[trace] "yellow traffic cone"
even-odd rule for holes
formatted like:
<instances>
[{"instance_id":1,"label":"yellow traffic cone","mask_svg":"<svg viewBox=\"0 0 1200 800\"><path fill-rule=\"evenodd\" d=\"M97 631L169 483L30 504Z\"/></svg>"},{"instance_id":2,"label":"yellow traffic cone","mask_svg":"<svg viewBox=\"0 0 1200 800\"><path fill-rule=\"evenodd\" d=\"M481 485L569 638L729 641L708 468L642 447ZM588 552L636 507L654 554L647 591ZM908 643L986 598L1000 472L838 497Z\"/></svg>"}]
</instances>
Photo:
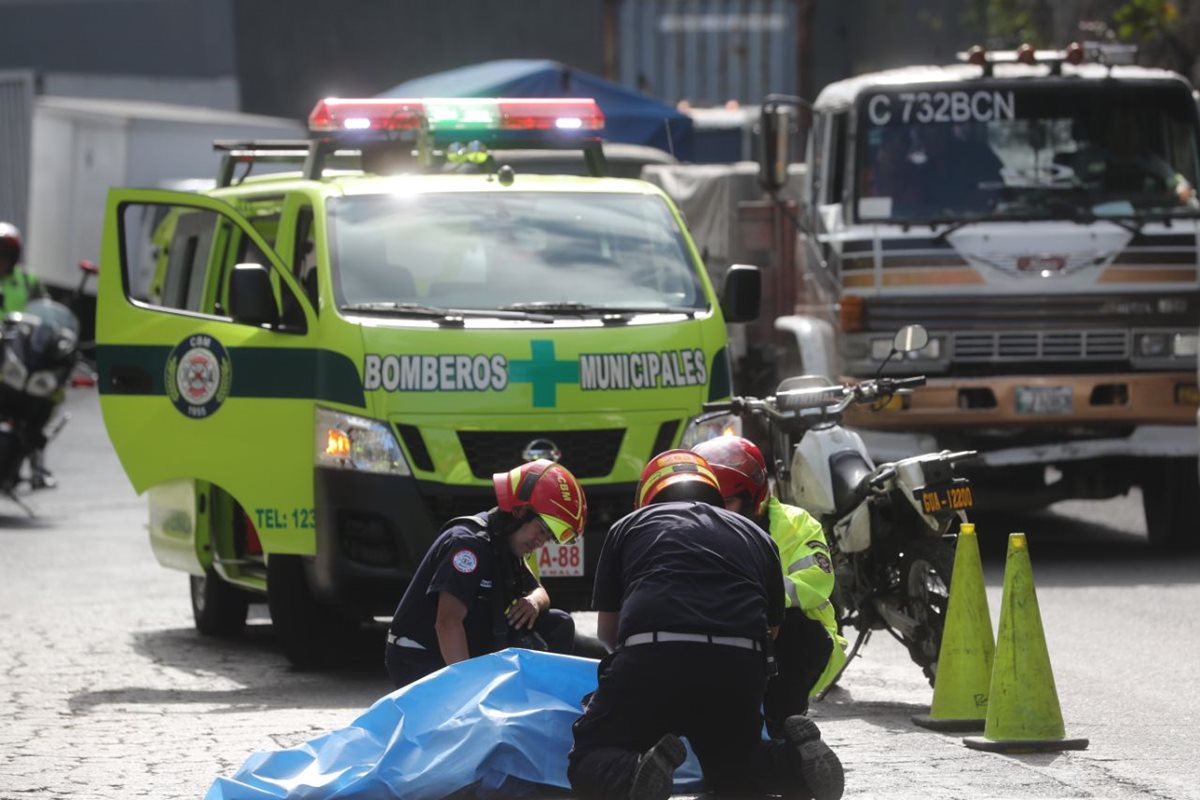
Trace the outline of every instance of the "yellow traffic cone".
<instances>
[{"instance_id":1,"label":"yellow traffic cone","mask_svg":"<svg viewBox=\"0 0 1200 800\"><path fill-rule=\"evenodd\" d=\"M1067 739L1047 649L1036 596L1025 533L1011 533L1009 539L998 638L990 687L985 729L983 737L967 737L963 739L965 745L974 749L1006 753L1044 752L1086 749L1088 739Z\"/></svg>"},{"instance_id":2,"label":"yellow traffic cone","mask_svg":"<svg viewBox=\"0 0 1200 800\"><path fill-rule=\"evenodd\" d=\"M960 527L952 573L946 621L940 648L930 714L912 716L912 721L919 726L939 731L984 731L995 644L987 600L975 525L964 522Z\"/></svg>"}]
</instances>

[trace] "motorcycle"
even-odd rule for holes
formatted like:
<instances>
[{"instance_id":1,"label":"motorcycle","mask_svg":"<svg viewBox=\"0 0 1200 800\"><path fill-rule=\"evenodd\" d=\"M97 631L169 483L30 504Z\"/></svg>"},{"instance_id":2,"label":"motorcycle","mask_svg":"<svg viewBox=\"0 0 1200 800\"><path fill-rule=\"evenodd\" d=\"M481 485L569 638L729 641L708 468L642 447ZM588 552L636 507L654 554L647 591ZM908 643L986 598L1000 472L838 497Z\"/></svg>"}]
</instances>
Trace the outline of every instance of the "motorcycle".
<instances>
[{"instance_id":1,"label":"motorcycle","mask_svg":"<svg viewBox=\"0 0 1200 800\"><path fill-rule=\"evenodd\" d=\"M65 413L47 430L47 424L63 399L65 387L81 362L78 318L69 306L47 297L29 301L21 311L8 312L0 323L0 491L31 515L32 511L16 496L16 490L26 482L33 489L52 488L53 479L42 463L42 451L71 418ZM80 295L87 281L96 271L95 264L80 262L81 280L72 297L72 301ZM26 462L29 466L28 474L22 474Z\"/></svg>"},{"instance_id":2,"label":"motorcycle","mask_svg":"<svg viewBox=\"0 0 1200 800\"><path fill-rule=\"evenodd\" d=\"M891 352L872 379L839 385L820 375L786 378L770 398L734 397L729 401L704 404L707 411L759 418L767 426L774 484L782 500L805 509L823 524L835 579L833 601L841 630L855 629L859 632L845 662L848 666L874 630L886 630L903 644L932 685L935 677L948 603L956 540L950 529L954 520L967 521L966 511L974 505L970 480L954 474L955 464L976 457L975 451L930 453L875 465L858 434L841 425L847 408L858 403L880 410L906 388L923 385L924 376L904 378L878 377L895 354L920 350L929 340L922 326L906 326L896 335Z\"/></svg>"}]
</instances>

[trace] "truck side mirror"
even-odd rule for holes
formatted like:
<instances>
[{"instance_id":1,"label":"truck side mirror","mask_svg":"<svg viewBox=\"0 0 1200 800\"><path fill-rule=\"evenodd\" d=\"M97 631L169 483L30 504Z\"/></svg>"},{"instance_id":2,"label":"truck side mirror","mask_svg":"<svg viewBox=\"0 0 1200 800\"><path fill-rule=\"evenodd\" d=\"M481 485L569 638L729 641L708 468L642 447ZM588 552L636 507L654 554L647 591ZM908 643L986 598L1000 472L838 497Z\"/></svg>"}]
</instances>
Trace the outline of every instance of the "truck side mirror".
<instances>
[{"instance_id":1,"label":"truck side mirror","mask_svg":"<svg viewBox=\"0 0 1200 800\"><path fill-rule=\"evenodd\" d=\"M761 293L761 274L758 266L735 264L730 267L726 275L722 293L721 304L722 313L727 323L740 323L753 321L759 317Z\"/></svg>"},{"instance_id":2,"label":"truck side mirror","mask_svg":"<svg viewBox=\"0 0 1200 800\"><path fill-rule=\"evenodd\" d=\"M759 149L759 182L767 192L777 192L786 185L788 164L793 160L791 150L792 140L798 121L798 108L793 104L774 101L764 102L761 108L759 125L761 145Z\"/></svg>"},{"instance_id":3,"label":"truck side mirror","mask_svg":"<svg viewBox=\"0 0 1200 800\"><path fill-rule=\"evenodd\" d=\"M235 322L259 326L264 324L274 326L279 323L279 313L267 268L257 263L240 263L235 266L230 279L228 302L230 315Z\"/></svg>"}]
</instances>

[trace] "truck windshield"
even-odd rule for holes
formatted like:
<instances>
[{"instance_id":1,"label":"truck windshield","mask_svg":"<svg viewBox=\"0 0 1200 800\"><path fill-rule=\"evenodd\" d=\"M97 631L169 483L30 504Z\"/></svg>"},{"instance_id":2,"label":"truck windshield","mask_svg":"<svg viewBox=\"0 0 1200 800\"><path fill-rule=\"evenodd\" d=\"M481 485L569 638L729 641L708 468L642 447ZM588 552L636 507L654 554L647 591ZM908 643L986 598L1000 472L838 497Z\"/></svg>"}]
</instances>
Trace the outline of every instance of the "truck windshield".
<instances>
[{"instance_id":1,"label":"truck windshield","mask_svg":"<svg viewBox=\"0 0 1200 800\"><path fill-rule=\"evenodd\" d=\"M1181 83L1053 82L1039 86L996 82L971 84L957 88L928 86L866 93L858 102L859 137L856 164L857 218L862 221L945 222L980 219L1090 219L1098 217L1141 218L1196 214L1200 209L1197 199L1197 114L1192 96Z\"/></svg>"},{"instance_id":2,"label":"truck windshield","mask_svg":"<svg viewBox=\"0 0 1200 800\"><path fill-rule=\"evenodd\" d=\"M709 305L679 227L662 199L643 195L504 191L351 196L331 200L329 207L333 272L339 305L352 307L374 303L421 304L433 307L474 310L533 308L549 314L577 316L610 311L703 310Z\"/></svg>"}]
</instances>

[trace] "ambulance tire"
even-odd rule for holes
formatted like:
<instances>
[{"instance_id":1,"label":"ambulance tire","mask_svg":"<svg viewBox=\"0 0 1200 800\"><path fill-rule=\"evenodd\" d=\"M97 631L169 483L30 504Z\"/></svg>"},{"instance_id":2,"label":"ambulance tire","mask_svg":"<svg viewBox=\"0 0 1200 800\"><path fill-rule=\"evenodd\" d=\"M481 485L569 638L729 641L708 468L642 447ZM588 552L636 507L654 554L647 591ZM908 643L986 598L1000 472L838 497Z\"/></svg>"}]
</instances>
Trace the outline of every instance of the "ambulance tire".
<instances>
[{"instance_id":1,"label":"ambulance tire","mask_svg":"<svg viewBox=\"0 0 1200 800\"><path fill-rule=\"evenodd\" d=\"M1139 471L1146 478L1141 485L1147 533L1151 545L1158 549L1175 551L1196 549L1200 544L1200 537L1196 533L1200 526L1200 485L1197 474L1197 460L1189 458L1164 458L1155 460Z\"/></svg>"},{"instance_id":2,"label":"ambulance tire","mask_svg":"<svg viewBox=\"0 0 1200 800\"><path fill-rule=\"evenodd\" d=\"M195 626L198 632L206 636L229 638L238 634L245 625L250 597L243 591L227 582L209 566L204 576L189 575L190 595Z\"/></svg>"},{"instance_id":3,"label":"ambulance tire","mask_svg":"<svg viewBox=\"0 0 1200 800\"><path fill-rule=\"evenodd\" d=\"M289 661L298 669L317 669L330 666L336 663L340 655L346 653L358 626L358 620L346 614L340 607L319 602L310 591L302 557L293 555L272 555L267 560L267 599L275 635Z\"/></svg>"}]
</instances>

